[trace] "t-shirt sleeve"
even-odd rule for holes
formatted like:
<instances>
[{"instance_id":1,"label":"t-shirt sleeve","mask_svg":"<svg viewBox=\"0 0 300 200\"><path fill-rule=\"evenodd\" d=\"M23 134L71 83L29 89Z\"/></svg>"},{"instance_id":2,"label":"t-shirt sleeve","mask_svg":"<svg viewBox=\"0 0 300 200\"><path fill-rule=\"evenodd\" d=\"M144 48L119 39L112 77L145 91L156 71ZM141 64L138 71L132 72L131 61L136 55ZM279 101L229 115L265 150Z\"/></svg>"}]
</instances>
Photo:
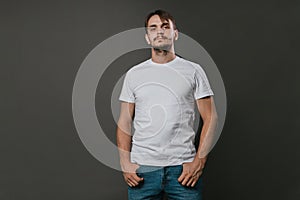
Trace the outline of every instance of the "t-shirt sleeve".
<instances>
[{"instance_id":1,"label":"t-shirt sleeve","mask_svg":"<svg viewBox=\"0 0 300 200\"><path fill-rule=\"evenodd\" d=\"M128 72L127 72L125 76L123 84L119 98L120 101L126 101L124 102L134 103L135 101L135 97L132 89L130 83L130 76Z\"/></svg>"},{"instance_id":2,"label":"t-shirt sleeve","mask_svg":"<svg viewBox=\"0 0 300 200\"><path fill-rule=\"evenodd\" d=\"M195 84L194 93L194 97L195 99L199 99L205 97L214 95L214 94L211 88L208 80L206 75L204 71L200 65L196 65L195 69L194 78Z\"/></svg>"}]
</instances>

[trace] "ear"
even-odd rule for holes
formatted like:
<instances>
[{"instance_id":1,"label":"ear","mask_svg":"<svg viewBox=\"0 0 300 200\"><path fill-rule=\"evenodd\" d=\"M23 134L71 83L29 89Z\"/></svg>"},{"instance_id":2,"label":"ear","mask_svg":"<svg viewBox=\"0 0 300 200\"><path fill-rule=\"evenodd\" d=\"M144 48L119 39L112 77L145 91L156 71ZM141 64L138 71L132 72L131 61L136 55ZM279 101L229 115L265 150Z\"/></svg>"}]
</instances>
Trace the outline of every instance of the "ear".
<instances>
[{"instance_id":1,"label":"ear","mask_svg":"<svg viewBox=\"0 0 300 200\"><path fill-rule=\"evenodd\" d=\"M145 34L145 38L148 44L150 45L150 41L149 38L147 34Z\"/></svg>"},{"instance_id":2,"label":"ear","mask_svg":"<svg viewBox=\"0 0 300 200\"><path fill-rule=\"evenodd\" d=\"M176 30L178 29L174 30L174 39L177 40L178 40L179 34L178 35L178 30Z\"/></svg>"}]
</instances>

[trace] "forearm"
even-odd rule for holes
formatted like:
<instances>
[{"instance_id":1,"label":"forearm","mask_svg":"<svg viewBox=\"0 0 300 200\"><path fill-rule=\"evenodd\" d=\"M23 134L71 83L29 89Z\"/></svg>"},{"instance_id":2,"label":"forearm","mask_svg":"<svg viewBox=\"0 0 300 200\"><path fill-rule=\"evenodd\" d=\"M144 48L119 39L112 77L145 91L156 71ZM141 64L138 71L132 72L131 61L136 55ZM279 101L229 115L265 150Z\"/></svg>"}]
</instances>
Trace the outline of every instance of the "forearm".
<instances>
[{"instance_id":1,"label":"forearm","mask_svg":"<svg viewBox=\"0 0 300 200\"><path fill-rule=\"evenodd\" d=\"M215 135L217 124L217 117L216 113L213 113L213 114L203 120L203 125L200 137L199 146L197 151L196 158L199 159L203 160L205 162L207 158L208 154L212 148L214 144L216 137L216 133Z\"/></svg>"},{"instance_id":2,"label":"forearm","mask_svg":"<svg viewBox=\"0 0 300 200\"><path fill-rule=\"evenodd\" d=\"M130 152L131 148L132 136L128 133L123 130L118 126L117 129L117 145L119 150L120 160L121 165L126 163L130 162ZM131 128L130 126L128 129Z\"/></svg>"},{"instance_id":3,"label":"forearm","mask_svg":"<svg viewBox=\"0 0 300 200\"><path fill-rule=\"evenodd\" d=\"M130 162L130 155L132 138L131 131L131 127L134 116L135 104L122 102L121 105L120 116L117 125L116 136L118 149L119 151L121 168L122 167Z\"/></svg>"},{"instance_id":4,"label":"forearm","mask_svg":"<svg viewBox=\"0 0 300 200\"><path fill-rule=\"evenodd\" d=\"M216 115L210 113L212 112L202 112L203 125L201 133L199 146L196 154L193 161L192 162L184 163L183 166L183 171L178 180L182 185L190 186L194 187L197 182L200 176L202 175L206 162L209 151L212 147L212 143L213 144L211 139L214 138L214 135L217 122L217 118Z\"/></svg>"},{"instance_id":5,"label":"forearm","mask_svg":"<svg viewBox=\"0 0 300 200\"><path fill-rule=\"evenodd\" d=\"M136 171L139 166L139 165L130 162L130 153L131 147L132 137L130 133L131 127L131 123L130 121L126 121L126 123L120 123L120 121L119 121L116 133L117 137L117 143L119 151L120 159L120 163L124 178L126 182L130 187L136 186L144 179L141 177L137 176ZM126 126L121 126L124 125Z\"/></svg>"}]
</instances>

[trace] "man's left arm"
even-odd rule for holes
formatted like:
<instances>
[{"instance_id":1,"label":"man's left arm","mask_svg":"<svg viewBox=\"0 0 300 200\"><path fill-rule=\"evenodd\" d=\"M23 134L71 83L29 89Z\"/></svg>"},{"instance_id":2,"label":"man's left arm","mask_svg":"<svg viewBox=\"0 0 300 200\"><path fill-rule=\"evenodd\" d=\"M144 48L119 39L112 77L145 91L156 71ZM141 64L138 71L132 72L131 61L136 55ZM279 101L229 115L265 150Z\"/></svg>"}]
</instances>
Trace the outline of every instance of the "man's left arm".
<instances>
[{"instance_id":1,"label":"man's left arm","mask_svg":"<svg viewBox=\"0 0 300 200\"><path fill-rule=\"evenodd\" d=\"M215 135L215 131L217 124L217 114L214 102L213 96L210 96L202 98L196 100L197 106L201 117L203 121L203 125L200 137L199 147L198 148L197 153L192 162L183 163L183 169L182 173L178 179L178 180L182 185L194 187L201 175L207 159L208 154L212 147L214 140Z\"/></svg>"}]
</instances>

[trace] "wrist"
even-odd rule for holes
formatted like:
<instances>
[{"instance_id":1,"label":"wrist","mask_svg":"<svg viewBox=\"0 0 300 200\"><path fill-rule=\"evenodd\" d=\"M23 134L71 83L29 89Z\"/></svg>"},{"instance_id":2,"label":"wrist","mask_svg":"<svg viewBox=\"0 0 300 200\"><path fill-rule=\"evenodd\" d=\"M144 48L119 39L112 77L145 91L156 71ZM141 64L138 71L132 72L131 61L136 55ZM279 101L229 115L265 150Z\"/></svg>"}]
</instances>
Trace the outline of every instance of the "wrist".
<instances>
[{"instance_id":1,"label":"wrist","mask_svg":"<svg viewBox=\"0 0 300 200\"><path fill-rule=\"evenodd\" d=\"M194 159L194 162L197 162L201 164L201 165L205 165L205 164L207 160L207 156L203 157L201 157L197 155L196 155Z\"/></svg>"},{"instance_id":2,"label":"wrist","mask_svg":"<svg viewBox=\"0 0 300 200\"><path fill-rule=\"evenodd\" d=\"M120 165L123 166L127 166L128 164L132 164L131 163L130 159L121 159L120 161Z\"/></svg>"}]
</instances>

